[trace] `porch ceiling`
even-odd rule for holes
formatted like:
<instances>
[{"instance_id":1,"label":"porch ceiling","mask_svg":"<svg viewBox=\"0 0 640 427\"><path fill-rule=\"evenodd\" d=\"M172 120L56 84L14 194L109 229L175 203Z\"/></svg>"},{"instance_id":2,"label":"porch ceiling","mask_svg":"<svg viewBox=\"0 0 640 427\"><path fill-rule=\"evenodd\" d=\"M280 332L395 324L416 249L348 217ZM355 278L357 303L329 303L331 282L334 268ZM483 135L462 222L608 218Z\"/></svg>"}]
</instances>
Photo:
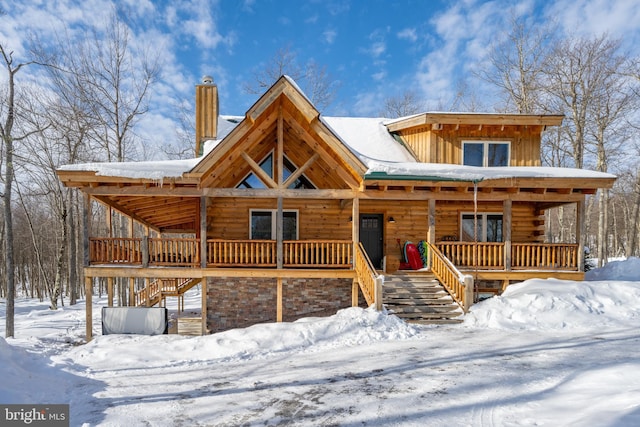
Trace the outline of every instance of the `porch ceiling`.
<instances>
[{"instance_id":1,"label":"porch ceiling","mask_svg":"<svg viewBox=\"0 0 640 427\"><path fill-rule=\"evenodd\" d=\"M103 203L160 232L171 232L192 233L196 232L198 225L199 197L135 196L95 196L95 198Z\"/></svg>"}]
</instances>

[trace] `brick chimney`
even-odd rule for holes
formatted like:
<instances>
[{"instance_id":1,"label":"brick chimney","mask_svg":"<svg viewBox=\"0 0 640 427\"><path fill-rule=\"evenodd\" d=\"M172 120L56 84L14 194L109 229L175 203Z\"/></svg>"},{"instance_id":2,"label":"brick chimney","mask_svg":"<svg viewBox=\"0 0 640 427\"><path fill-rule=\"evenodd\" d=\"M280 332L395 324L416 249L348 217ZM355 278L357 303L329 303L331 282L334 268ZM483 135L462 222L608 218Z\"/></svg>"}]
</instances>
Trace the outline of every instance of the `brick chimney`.
<instances>
[{"instance_id":1,"label":"brick chimney","mask_svg":"<svg viewBox=\"0 0 640 427\"><path fill-rule=\"evenodd\" d=\"M202 155L205 141L217 138L217 131L219 106L217 86L215 85L211 76L203 76L201 84L196 85L196 97L195 108L196 120L195 125L196 147L196 156Z\"/></svg>"}]
</instances>

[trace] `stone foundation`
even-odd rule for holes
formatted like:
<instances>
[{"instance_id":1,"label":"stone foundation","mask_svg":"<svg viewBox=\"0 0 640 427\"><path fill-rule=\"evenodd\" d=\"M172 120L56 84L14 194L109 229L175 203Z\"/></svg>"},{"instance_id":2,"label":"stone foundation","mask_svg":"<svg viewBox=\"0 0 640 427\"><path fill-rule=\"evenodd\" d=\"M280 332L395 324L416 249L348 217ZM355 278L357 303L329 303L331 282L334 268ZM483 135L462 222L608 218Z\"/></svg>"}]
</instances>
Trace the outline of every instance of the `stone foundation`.
<instances>
[{"instance_id":1,"label":"stone foundation","mask_svg":"<svg viewBox=\"0 0 640 427\"><path fill-rule=\"evenodd\" d=\"M235 328L243 328L257 323L276 322L277 310L277 280L273 278L229 278L209 278L207 284L207 329L213 333ZM318 279L300 278L298 279L283 279L282 291L283 295L283 321L290 322L305 317L317 317L334 315L339 309L351 307L352 279ZM359 302L362 307L364 298L359 293Z\"/></svg>"}]
</instances>

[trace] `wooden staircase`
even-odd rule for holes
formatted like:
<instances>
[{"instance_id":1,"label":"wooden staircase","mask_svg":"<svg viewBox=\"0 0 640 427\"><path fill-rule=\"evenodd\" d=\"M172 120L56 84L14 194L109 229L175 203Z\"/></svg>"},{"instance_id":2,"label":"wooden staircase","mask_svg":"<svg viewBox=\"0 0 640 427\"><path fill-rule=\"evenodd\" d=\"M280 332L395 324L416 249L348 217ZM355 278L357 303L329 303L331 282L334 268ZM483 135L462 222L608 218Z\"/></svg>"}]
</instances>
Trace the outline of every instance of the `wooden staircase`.
<instances>
[{"instance_id":1,"label":"wooden staircase","mask_svg":"<svg viewBox=\"0 0 640 427\"><path fill-rule=\"evenodd\" d=\"M383 303L388 311L410 323L425 324L452 324L462 322L463 311L444 288L432 273L413 273L386 275L383 285Z\"/></svg>"},{"instance_id":2,"label":"wooden staircase","mask_svg":"<svg viewBox=\"0 0 640 427\"><path fill-rule=\"evenodd\" d=\"M190 279L157 279L153 281L147 286L135 292L135 300L136 306L151 307L159 303L168 296L172 296L177 297L182 295L194 286L201 282L202 279L198 278L194 278Z\"/></svg>"}]
</instances>

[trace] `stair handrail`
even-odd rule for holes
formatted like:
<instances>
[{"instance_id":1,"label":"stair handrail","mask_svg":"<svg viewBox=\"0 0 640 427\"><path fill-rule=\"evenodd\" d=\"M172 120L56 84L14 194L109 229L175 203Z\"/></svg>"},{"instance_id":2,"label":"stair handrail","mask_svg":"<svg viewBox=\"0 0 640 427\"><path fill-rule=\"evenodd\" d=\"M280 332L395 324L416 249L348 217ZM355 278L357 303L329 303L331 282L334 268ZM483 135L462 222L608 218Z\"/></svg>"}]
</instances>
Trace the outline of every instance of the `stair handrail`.
<instances>
[{"instance_id":1,"label":"stair handrail","mask_svg":"<svg viewBox=\"0 0 640 427\"><path fill-rule=\"evenodd\" d=\"M427 242L429 249L429 266L431 270L443 286L466 314L473 303L473 291L474 285L473 280L473 276L464 274L458 270L452 262L434 245Z\"/></svg>"},{"instance_id":2,"label":"stair handrail","mask_svg":"<svg viewBox=\"0 0 640 427\"><path fill-rule=\"evenodd\" d=\"M373 303L378 311L382 311L382 285L383 279L376 271L361 242L359 243L356 250L354 267L355 267L358 284L363 294L368 305L371 306Z\"/></svg>"}]
</instances>

